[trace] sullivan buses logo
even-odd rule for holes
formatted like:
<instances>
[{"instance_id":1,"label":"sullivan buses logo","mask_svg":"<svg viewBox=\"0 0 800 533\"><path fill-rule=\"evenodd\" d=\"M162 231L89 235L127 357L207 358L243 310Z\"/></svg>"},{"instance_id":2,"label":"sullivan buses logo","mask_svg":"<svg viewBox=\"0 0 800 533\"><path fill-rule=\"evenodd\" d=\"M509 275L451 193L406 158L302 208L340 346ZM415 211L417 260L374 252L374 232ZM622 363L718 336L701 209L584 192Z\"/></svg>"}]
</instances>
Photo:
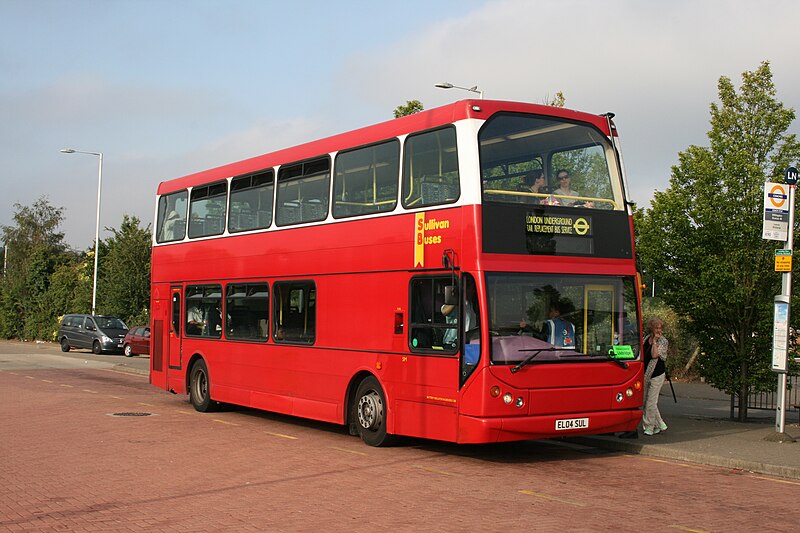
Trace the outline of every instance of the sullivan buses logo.
<instances>
[{"instance_id":1,"label":"sullivan buses logo","mask_svg":"<svg viewBox=\"0 0 800 533\"><path fill-rule=\"evenodd\" d=\"M442 237L440 230L450 229L450 220L439 220L432 218L426 221L425 218L425 213L415 213L415 220L414 263L414 268L420 268L424 267L424 257L425 245L442 244Z\"/></svg>"}]
</instances>

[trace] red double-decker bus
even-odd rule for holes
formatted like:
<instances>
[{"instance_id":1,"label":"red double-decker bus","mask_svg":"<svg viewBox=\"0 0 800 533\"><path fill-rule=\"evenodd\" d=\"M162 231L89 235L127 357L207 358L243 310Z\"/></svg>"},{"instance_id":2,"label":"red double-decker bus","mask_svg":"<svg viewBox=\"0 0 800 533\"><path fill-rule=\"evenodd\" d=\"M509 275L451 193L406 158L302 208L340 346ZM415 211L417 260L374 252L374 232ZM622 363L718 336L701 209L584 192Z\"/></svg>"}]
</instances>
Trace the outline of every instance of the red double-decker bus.
<instances>
[{"instance_id":1,"label":"red double-decker bus","mask_svg":"<svg viewBox=\"0 0 800 533\"><path fill-rule=\"evenodd\" d=\"M161 183L158 191L152 253L151 384L177 394L186 394L197 411L210 411L225 402L345 425L369 445L385 445L397 434L469 444L634 430L640 420L642 400L640 310L631 217L612 114L595 115L541 105L487 100L467 100Z\"/></svg>"}]
</instances>

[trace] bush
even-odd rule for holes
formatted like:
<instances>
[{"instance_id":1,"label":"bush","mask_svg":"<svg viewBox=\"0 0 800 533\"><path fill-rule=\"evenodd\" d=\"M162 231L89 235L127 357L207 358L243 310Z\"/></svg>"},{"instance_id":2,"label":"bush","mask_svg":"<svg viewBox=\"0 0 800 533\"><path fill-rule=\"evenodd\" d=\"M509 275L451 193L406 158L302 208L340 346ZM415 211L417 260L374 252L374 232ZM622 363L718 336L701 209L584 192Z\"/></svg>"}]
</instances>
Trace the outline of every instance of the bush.
<instances>
[{"instance_id":1,"label":"bush","mask_svg":"<svg viewBox=\"0 0 800 533\"><path fill-rule=\"evenodd\" d=\"M648 334L647 323L651 317L658 317L664 323L664 335L669 341L669 349L667 363L668 371L671 377L688 381L694 381L699 379L699 370L696 365L698 342L687 330L683 325L687 319L678 315L673 309L668 306L659 298L644 298L642 303L643 315L642 325L644 337Z\"/></svg>"}]
</instances>

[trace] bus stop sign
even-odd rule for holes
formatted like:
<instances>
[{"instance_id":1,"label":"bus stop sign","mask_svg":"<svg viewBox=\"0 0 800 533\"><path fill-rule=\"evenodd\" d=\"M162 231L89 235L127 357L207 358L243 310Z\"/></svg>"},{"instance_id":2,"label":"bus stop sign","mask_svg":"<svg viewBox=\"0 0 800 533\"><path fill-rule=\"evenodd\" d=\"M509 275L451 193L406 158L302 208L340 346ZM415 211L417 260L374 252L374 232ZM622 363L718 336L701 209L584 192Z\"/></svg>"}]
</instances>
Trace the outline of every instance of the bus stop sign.
<instances>
[{"instance_id":1,"label":"bus stop sign","mask_svg":"<svg viewBox=\"0 0 800 533\"><path fill-rule=\"evenodd\" d=\"M762 236L763 239L771 240L786 241L788 237L790 210L789 201L790 185L771 182L764 183L764 214Z\"/></svg>"},{"instance_id":2,"label":"bus stop sign","mask_svg":"<svg viewBox=\"0 0 800 533\"><path fill-rule=\"evenodd\" d=\"M775 272L792 272L792 249L781 249L779 250L775 250Z\"/></svg>"}]
</instances>

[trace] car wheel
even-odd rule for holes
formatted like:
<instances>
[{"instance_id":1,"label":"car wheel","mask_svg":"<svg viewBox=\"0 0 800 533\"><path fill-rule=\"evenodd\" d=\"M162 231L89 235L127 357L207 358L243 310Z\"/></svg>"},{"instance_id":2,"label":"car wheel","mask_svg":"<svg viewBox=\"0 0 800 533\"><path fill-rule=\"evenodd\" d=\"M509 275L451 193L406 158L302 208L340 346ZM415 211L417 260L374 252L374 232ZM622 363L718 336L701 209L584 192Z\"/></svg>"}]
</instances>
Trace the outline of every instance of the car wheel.
<instances>
[{"instance_id":1,"label":"car wheel","mask_svg":"<svg viewBox=\"0 0 800 533\"><path fill-rule=\"evenodd\" d=\"M387 416L385 395L376 377L370 376L363 380L358 387L355 398L355 424L359 435L366 444L377 447L390 445L393 441L392 435L387 434Z\"/></svg>"},{"instance_id":2,"label":"car wheel","mask_svg":"<svg viewBox=\"0 0 800 533\"><path fill-rule=\"evenodd\" d=\"M132 351L132 348L130 344L125 344L123 351L124 351L124 355L127 357L131 357L134 355Z\"/></svg>"},{"instance_id":3,"label":"car wheel","mask_svg":"<svg viewBox=\"0 0 800 533\"><path fill-rule=\"evenodd\" d=\"M92 351L95 355L99 355L102 354L102 349L101 345L99 341L95 340L93 344Z\"/></svg>"},{"instance_id":4,"label":"car wheel","mask_svg":"<svg viewBox=\"0 0 800 533\"><path fill-rule=\"evenodd\" d=\"M203 360L199 359L193 366L190 375L189 399L194 408L200 412L209 412L213 411L216 404L210 399L210 381L207 366Z\"/></svg>"},{"instance_id":5,"label":"car wheel","mask_svg":"<svg viewBox=\"0 0 800 533\"><path fill-rule=\"evenodd\" d=\"M70 351L70 347L68 339L65 337L63 339L62 337L60 344L62 353L63 352L68 352Z\"/></svg>"}]
</instances>

